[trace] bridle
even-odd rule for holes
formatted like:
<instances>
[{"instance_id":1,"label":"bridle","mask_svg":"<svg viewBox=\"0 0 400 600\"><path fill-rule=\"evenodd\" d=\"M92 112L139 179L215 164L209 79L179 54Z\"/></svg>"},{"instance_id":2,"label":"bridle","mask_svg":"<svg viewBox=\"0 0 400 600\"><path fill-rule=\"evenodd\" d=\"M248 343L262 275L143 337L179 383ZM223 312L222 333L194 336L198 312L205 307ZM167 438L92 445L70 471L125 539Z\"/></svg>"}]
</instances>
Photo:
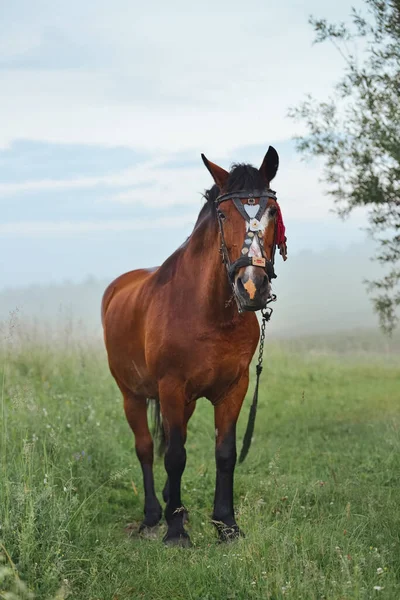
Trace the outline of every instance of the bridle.
<instances>
[{"instance_id":1,"label":"bridle","mask_svg":"<svg viewBox=\"0 0 400 600\"><path fill-rule=\"evenodd\" d=\"M217 216L221 239L221 245L220 250L226 269L229 282L240 313L244 311L242 300L237 294L235 288L235 275L238 269L249 266L255 266L263 268L268 276L269 280L276 278L274 267L274 259L276 246L279 245L282 255L281 240L277 239L277 228L275 224L272 258L271 261L266 255L263 242L263 232L261 224L261 219L266 213L268 201L271 198L276 201L277 197L273 190L267 188L263 190L255 190L251 191L243 190L221 194L216 198L215 203L217 210ZM231 199L240 214L248 224L248 228L246 232L245 238L240 257L236 261L231 262L225 240L223 225L223 214L219 209L220 204ZM260 249L261 256L249 256L249 250L255 239ZM249 213L245 208L246 205L250 207L257 206L260 208L252 218ZM271 297L267 299L266 305L271 301ZM247 200L246 204L242 203L243 198ZM259 203L255 204L258 197ZM278 203L277 207L279 211Z\"/></svg>"}]
</instances>

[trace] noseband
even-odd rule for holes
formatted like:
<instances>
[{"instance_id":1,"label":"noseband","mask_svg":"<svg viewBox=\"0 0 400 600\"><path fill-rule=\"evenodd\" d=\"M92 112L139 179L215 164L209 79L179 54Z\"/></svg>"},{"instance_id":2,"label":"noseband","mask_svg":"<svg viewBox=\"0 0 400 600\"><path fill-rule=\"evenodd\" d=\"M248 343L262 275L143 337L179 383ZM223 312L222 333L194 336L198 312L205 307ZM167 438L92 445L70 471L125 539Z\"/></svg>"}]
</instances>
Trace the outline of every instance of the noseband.
<instances>
[{"instance_id":1,"label":"noseband","mask_svg":"<svg viewBox=\"0 0 400 600\"><path fill-rule=\"evenodd\" d=\"M251 192L244 190L222 194L216 198L215 203L217 210L217 215L221 239L221 246L220 250L224 264L225 264L230 285L237 303L239 312L243 311L241 300L237 295L235 291L235 275L238 269L249 266L255 266L263 268L270 280L277 277L274 270L274 258L276 243L276 230L275 233L272 260L268 259L265 253L263 242L263 233L261 225L261 220L267 209L267 203L270 198L277 200L276 193L270 189L254 190ZM218 210L221 203L231 199L240 214L249 225L246 234L240 257L235 261L231 263L224 235L222 213ZM254 240L257 240L261 255L261 257L249 256L249 251ZM250 216L244 207L247 206L259 206L258 210L254 217ZM243 204L241 199L246 199L247 203ZM256 204L256 198L259 198L259 205Z\"/></svg>"}]
</instances>

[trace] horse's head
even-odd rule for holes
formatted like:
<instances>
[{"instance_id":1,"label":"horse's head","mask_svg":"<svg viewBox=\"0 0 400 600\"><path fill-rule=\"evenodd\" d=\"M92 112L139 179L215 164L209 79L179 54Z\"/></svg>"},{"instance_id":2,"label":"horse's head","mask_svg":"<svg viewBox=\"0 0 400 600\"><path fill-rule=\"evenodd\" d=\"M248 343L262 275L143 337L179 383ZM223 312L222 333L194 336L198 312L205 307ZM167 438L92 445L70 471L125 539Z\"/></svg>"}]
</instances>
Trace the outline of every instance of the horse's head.
<instances>
[{"instance_id":1,"label":"horse's head","mask_svg":"<svg viewBox=\"0 0 400 600\"><path fill-rule=\"evenodd\" d=\"M273 267L275 248L278 244L282 256L286 261L286 251L284 229L279 206L275 194L269 186L278 169L279 159L276 150L270 146L259 170L249 165L234 165L229 173L224 169L211 162L202 154L202 158L219 189L215 203L221 238L221 246L224 260L227 266L228 276L238 302L240 310L255 311L265 307L271 292L271 279L276 277Z\"/></svg>"}]
</instances>

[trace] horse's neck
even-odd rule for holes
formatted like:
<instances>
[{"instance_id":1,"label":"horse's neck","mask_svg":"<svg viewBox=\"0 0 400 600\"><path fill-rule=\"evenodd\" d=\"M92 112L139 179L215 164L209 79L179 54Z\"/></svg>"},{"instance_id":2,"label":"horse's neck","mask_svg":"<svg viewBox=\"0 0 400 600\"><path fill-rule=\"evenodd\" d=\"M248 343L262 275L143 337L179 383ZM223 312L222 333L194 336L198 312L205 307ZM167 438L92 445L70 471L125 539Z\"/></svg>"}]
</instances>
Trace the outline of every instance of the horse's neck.
<instances>
[{"instance_id":1,"label":"horse's neck","mask_svg":"<svg viewBox=\"0 0 400 600\"><path fill-rule=\"evenodd\" d=\"M205 315L208 321L215 321L221 325L229 323L233 325L239 317L236 302L232 295L232 289L229 283L227 273L220 254L220 242L216 224L209 217L196 227L183 252L182 259L185 270L186 276L192 279L192 286L193 292L201 309L201 313Z\"/></svg>"}]
</instances>

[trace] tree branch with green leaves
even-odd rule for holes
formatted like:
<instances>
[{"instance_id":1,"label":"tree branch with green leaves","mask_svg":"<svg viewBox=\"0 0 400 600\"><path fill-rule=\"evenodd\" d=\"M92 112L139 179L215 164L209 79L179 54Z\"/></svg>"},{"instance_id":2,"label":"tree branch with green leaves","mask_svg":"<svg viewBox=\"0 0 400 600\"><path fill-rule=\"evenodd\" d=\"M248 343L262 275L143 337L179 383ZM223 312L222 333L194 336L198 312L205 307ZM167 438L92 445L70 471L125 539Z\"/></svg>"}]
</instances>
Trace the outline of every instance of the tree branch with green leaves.
<instances>
[{"instance_id":1,"label":"tree branch with green leaves","mask_svg":"<svg viewBox=\"0 0 400 600\"><path fill-rule=\"evenodd\" d=\"M334 87L331 97L325 102L318 102L309 96L298 106L290 109L289 117L306 124L307 134L296 138L297 150L306 157L318 157L323 159L323 179L332 198L339 216L346 217L357 207L366 207L368 215L369 232L377 243L378 251L374 258L382 264L382 277L378 280L366 282L383 331L391 333L399 322L400 290L400 0L365 0L365 15L352 8L350 23L330 24L324 19L309 18L316 34L315 43L331 42L344 58L344 74ZM361 47L361 58L349 50L350 45Z\"/></svg>"}]
</instances>

